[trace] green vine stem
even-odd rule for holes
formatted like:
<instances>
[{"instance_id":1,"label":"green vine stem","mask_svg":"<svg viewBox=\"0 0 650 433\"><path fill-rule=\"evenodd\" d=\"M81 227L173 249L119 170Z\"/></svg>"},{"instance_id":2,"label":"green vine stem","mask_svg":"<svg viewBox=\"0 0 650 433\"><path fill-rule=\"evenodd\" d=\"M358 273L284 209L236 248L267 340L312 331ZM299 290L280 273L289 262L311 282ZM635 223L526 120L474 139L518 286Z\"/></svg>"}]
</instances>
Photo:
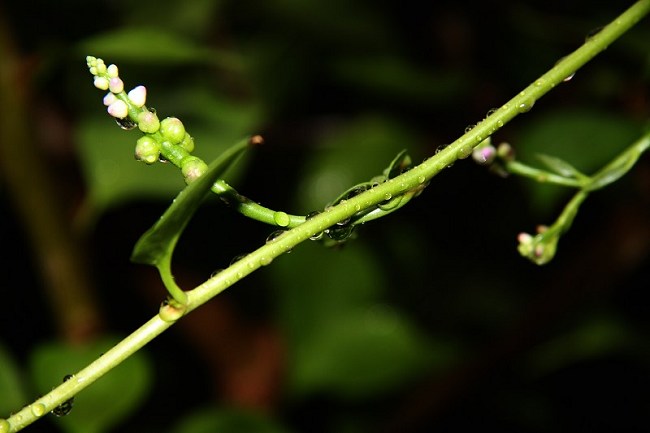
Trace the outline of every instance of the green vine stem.
<instances>
[{"instance_id":1,"label":"green vine stem","mask_svg":"<svg viewBox=\"0 0 650 433\"><path fill-rule=\"evenodd\" d=\"M188 297L187 309L177 309L172 305L164 304L158 314L73 377L5 420L0 420L0 433L19 431L75 395L95 381L171 326L175 321L204 303L260 267L268 265L276 258L329 227L350 217L361 210L422 187L432 178L458 159L466 158L472 153L472 149L519 114L529 111L536 101L608 46L650 11L650 0L640 0L572 53L473 128L444 149L418 166L402 174L348 200L344 200L274 239L187 293Z\"/></svg>"}]
</instances>

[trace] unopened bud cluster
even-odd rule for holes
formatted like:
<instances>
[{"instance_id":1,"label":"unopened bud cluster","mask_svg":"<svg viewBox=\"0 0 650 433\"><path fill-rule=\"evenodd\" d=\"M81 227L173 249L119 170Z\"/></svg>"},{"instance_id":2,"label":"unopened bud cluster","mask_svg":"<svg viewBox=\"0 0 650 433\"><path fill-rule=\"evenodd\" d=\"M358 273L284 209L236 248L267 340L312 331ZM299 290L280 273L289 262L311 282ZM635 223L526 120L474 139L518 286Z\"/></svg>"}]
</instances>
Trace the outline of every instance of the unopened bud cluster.
<instances>
[{"instance_id":1,"label":"unopened bud cluster","mask_svg":"<svg viewBox=\"0 0 650 433\"><path fill-rule=\"evenodd\" d=\"M520 233L517 238L518 242L518 250L521 255L539 265L548 263L555 255L559 239L559 235L556 230L550 230L545 226L538 226L536 235L532 235L524 232Z\"/></svg>"},{"instance_id":2,"label":"unopened bud cluster","mask_svg":"<svg viewBox=\"0 0 650 433\"><path fill-rule=\"evenodd\" d=\"M101 90L109 90L103 100L109 114L114 117L120 126L125 129L131 129L137 126L145 135L138 139L135 149L135 158L148 164L152 164L162 159L161 152L165 146L178 146L177 150L169 158L165 155L164 159L168 159L180 167L187 183L191 182L203 174L207 169L207 165L200 159L190 155L194 148L194 140L185 130L183 123L175 117L166 118L161 121L154 110L145 106L147 94L146 88L141 85L131 89L128 93L124 91L124 83L119 76L119 71L116 65L112 64L107 66L102 59L90 56L86 58L90 73L94 76L94 86Z\"/></svg>"}]
</instances>

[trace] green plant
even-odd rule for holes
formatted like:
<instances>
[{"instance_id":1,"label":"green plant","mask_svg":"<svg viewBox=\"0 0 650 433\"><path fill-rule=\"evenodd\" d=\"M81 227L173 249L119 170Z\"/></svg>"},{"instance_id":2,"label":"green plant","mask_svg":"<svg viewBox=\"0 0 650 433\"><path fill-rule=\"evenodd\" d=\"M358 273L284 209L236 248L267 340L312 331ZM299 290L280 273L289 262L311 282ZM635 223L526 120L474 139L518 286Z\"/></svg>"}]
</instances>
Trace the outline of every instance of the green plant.
<instances>
[{"instance_id":1,"label":"green plant","mask_svg":"<svg viewBox=\"0 0 650 433\"><path fill-rule=\"evenodd\" d=\"M154 112L147 108L140 86L127 94L124 90L115 66L105 66L98 58L87 58L97 87L111 91L106 101L110 113L123 128L138 127L145 135L137 141L135 153L137 158L147 163L155 163L161 157L179 168L188 184L160 220L139 240L132 257L135 261L156 266L171 297L162 305L159 314L83 370L48 394L14 415L0 425L5 431L15 431L67 401L82 389L129 357L179 319L257 269L270 264L276 258L308 239L319 238L335 245L347 240L353 233L354 227L394 212L421 193L433 178L456 161L473 155L480 162L490 162L496 170L530 177L540 182L552 183L575 188L579 190L553 225L534 236L524 234L519 236L519 252L539 264L547 263L555 253L559 238L571 225L579 207L588 194L618 179L630 169L650 144L650 137L647 133L611 162L590 177L557 157L543 156L542 161L552 172L526 166L512 157L507 146L491 147L489 137L520 113L528 112L540 97L575 73L577 69L606 47L645 14L650 7L648 2L641 1L586 42L584 46L565 58L549 71L500 108L491 113L457 140L445 147L421 164L411 168L410 158L404 153L398 154L380 176L349 188L317 214L298 216L262 207L241 195L219 177L250 144L261 144L261 139L256 136L224 152L211 166L191 154L194 149L193 139L175 117L158 121ZM266 245L240 259L193 290L183 291L176 284L171 272L171 257L180 235L193 213L210 190L243 215L279 228L292 229L270 238Z\"/></svg>"}]
</instances>

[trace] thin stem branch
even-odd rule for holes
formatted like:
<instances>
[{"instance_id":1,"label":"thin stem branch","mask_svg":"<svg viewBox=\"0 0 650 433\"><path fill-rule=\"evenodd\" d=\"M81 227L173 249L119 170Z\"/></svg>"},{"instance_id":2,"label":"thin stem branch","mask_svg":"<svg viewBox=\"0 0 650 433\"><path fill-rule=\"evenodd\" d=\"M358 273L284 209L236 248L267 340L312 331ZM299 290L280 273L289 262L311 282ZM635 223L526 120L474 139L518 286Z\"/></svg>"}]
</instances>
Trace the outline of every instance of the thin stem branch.
<instances>
[{"instance_id":1,"label":"thin stem branch","mask_svg":"<svg viewBox=\"0 0 650 433\"><path fill-rule=\"evenodd\" d=\"M344 201L281 235L230 266L188 293L187 312L195 309L238 281L323 230L354 215L361 210L378 204L390 197L395 197L408 191L423 187L429 180L458 159L469 156L473 148L519 114L529 111L537 100L603 50L650 11L650 0L641 0L636 3L600 32L567 57L467 133L437 154L411 170L406 172L348 200ZM0 420L0 433L18 431L30 424L89 385L171 326L173 322L163 320L158 314L91 364L76 374L74 379L63 383L49 393L5 420Z\"/></svg>"}]
</instances>

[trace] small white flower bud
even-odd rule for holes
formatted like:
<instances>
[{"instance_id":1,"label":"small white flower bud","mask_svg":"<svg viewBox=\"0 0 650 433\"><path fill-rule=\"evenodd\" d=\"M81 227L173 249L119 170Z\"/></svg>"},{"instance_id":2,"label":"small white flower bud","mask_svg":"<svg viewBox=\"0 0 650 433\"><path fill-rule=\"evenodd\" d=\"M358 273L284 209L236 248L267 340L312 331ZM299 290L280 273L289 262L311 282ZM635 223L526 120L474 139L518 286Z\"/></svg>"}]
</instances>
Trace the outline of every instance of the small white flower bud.
<instances>
[{"instance_id":1,"label":"small white flower bud","mask_svg":"<svg viewBox=\"0 0 650 433\"><path fill-rule=\"evenodd\" d=\"M146 100L146 88L143 86L138 86L128 92L128 97L131 102L137 107L141 107L145 104Z\"/></svg>"},{"instance_id":2,"label":"small white flower bud","mask_svg":"<svg viewBox=\"0 0 650 433\"><path fill-rule=\"evenodd\" d=\"M105 77L101 77L97 76L94 80L94 86L99 89L102 90L108 90L109 86L109 81Z\"/></svg>"},{"instance_id":3,"label":"small white flower bud","mask_svg":"<svg viewBox=\"0 0 650 433\"><path fill-rule=\"evenodd\" d=\"M121 100L117 100L111 104L108 108L108 113L112 116L116 118L122 119L128 116L128 108L125 102Z\"/></svg>"},{"instance_id":4,"label":"small white flower bud","mask_svg":"<svg viewBox=\"0 0 650 433\"><path fill-rule=\"evenodd\" d=\"M118 69L116 65L114 64L112 64L108 66L106 71L107 75L111 78L115 78L118 77Z\"/></svg>"},{"instance_id":5,"label":"small white flower bud","mask_svg":"<svg viewBox=\"0 0 650 433\"><path fill-rule=\"evenodd\" d=\"M123 81L119 78L115 77L110 79L109 84L109 88L112 93L121 93L124 89L124 85Z\"/></svg>"},{"instance_id":6,"label":"small white flower bud","mask_svg":"<svg viewBox=\"0 0 650 433\"><path fill-rule=\"evenodd\" d=\"M108 92L103 99L103 101L104 105L108 107L109 106L116 101L117 101L117 98L114 93Z\"/></svg>"}]
</instances>

